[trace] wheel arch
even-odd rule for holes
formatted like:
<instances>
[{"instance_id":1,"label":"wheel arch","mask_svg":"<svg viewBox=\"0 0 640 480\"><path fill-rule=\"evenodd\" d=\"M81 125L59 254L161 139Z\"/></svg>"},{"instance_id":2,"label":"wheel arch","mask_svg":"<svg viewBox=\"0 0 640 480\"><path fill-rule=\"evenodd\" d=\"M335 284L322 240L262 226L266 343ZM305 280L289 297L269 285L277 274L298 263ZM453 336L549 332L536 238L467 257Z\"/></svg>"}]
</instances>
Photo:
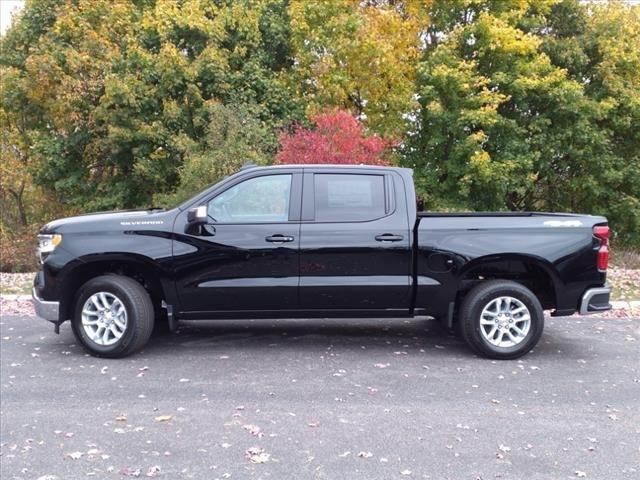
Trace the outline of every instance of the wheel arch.
<instances>
[{"instance_id":1,"label":"wheel arch","mask_svg":"<svg viewBox=\"0 0 640 480\"><path fill-rule=\"evenodd\" d=\"M499 255L489 255L476 258L467 263L458 275L458 292L465 293L482 281L495 279L510 280L517 282L530 289L537 297L544 309L551 309L556 308L561 282L552 264L543 258L532 255L520 254L501 254Z\"/></svg>"},{"instance_id":2,"label":"wheel arch","mask_svg":"<svg viewBox=\"0 0 640 480\"><path fill-rule=\"evenodd\" d=\"M63 275L62 292L60 300L60 319L69 319L73 314L74 303L80 287L93 278L103 275L122 275L133 279L142 284L149 294L157 315L160 311L161 302L173 303L173 286L167 279L159 265L143 255L131 254L117 254L93 255L81 258L70 267Z\"/></svg>"}]
</instances>

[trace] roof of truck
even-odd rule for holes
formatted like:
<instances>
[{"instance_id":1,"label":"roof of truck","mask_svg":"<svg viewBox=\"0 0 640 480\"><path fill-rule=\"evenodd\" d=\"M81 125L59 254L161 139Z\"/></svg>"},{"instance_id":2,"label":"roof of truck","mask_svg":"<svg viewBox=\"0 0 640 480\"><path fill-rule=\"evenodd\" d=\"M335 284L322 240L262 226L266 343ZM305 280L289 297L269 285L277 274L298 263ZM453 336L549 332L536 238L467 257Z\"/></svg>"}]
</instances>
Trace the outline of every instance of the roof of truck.
<instances>
[{"instance_id":1,"label":"roof of truck","mask_svg":"<svg viewBox=\"0 0 640 480\"><path fill-rule=\"evenodd\" d=\"M369 168L382 168L386 169L393 168L404 168L391 165L379 165L357 164L285 164L263 165L248 164L242 167L242 169L257 168L304 168L308 167L315 168L358 168L362 167Z\"/></svg>"},{"instance_id":2,"label":"roof of truck","mask_svg":"<svg viewBox=\"0 0 640 480\"><path fill-rule=\"evenodd\" d=\"M363 169L398 170L402 170L411 171L411 169L409 168L390 165L381 165L351 164L280 164L276 165L269 165L265 166L251 165L245 165L238 171L242 171L258 169L284 169L288 168L317 169Z\"/></svg>"}]
</instances>

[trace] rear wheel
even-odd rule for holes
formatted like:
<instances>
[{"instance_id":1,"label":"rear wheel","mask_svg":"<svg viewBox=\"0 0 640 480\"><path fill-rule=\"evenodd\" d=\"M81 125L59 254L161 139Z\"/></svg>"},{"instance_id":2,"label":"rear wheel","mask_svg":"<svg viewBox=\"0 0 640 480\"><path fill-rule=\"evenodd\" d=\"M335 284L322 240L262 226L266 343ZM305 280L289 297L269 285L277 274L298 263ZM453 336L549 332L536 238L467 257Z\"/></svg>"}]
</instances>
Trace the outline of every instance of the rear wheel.
<instances>
[{"instance_id":1,"label":"rear wheel","mask_svg":"<svg viewBox=\"0 0 640 480\"><path fill-rule=\"evenodd\" d=\"M472 289L465 297L462 303L459 316L460 328L463 338L480 355L495 359L512 359L520 357L530 351L540 339L544 326L544 314L540 303L535 295L529 289L513 281L493 280L481 283Z\"/></svg>"},{"instance_id":2,"label":"rear wheel","mask_svg":"<svg viewBox=\"0 0 640 480\"><path fill-rule=\"evenodd\" d=\"M90 280L82 286L76 298L72 327L75 337L88 352L95 356L111 358L125 357L144 347L153 331L154 319L154 309L149 295L142 285L128 277L113 275L105 275Z\"/></svg>"}]
</instances>

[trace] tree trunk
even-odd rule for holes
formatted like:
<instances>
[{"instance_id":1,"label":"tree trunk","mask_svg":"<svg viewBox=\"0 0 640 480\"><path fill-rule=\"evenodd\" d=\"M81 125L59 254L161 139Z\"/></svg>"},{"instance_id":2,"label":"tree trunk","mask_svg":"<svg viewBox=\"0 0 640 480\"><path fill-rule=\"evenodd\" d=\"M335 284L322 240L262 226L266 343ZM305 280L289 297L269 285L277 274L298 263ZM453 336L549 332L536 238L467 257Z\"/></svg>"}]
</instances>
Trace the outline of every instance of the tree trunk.
<instances>
[{"instance_id":1,"label":"tree trunk","mask_svg":"<svg viewBox=\"0 0 640 480\"><path fill-rule=\"evenodd\" d=\"M14 189L9 189L9 193L10 192L14 198L18 212L18 221L21 226L27 226L27 217L23 197L25 187L25 183L23 181L18 191L12 190Z\"/></svg>"}]
</instances>

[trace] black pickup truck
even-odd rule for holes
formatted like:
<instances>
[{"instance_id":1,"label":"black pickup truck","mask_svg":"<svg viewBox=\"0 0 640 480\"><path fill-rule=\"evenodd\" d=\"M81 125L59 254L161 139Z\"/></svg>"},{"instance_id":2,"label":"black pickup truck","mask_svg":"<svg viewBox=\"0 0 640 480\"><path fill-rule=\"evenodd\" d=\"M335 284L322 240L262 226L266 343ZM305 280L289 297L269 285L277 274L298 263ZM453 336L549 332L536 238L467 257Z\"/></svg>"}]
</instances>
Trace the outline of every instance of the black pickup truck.
<instances>
[{"instance_id":1,"label":"black pickup truck","mask_svg":"<svg viewBox=\"0 0 640 480\"><path fill-rule=\"evenodd\" d=\"M180 320L246 318L383 317L431 316L460 334L477 353L494 359L515 359L534 347L542 334L545 308L554 316L608 311L610 288L606 283L609 237L607 219L599 216L541 213L418 213L411 169L389 167L309 165L245 168L175 208L91 214L52 221L39 234L39 253L42 267L34 281L33 296L37 315L54 323L56 332L63 321L70 320L75 337L92 355L121 358L144 347L157 323L175 330Z\"/></svg>"}]
</instances>

